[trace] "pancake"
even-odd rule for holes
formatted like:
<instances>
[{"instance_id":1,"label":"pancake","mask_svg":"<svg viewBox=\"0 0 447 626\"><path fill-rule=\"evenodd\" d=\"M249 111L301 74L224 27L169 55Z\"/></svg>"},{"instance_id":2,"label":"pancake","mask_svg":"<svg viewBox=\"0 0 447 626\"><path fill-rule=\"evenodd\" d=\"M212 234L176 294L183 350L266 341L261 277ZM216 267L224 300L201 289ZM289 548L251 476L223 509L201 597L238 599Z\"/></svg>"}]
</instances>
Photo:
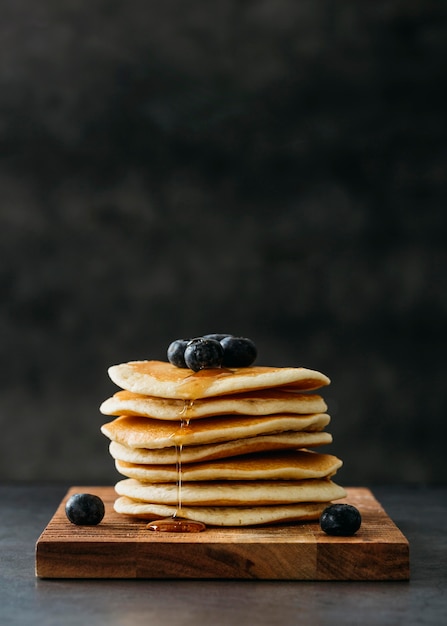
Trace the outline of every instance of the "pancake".
<instances>
[{"instance_id":1,"label":"pancake","mask_svg":"<svg viewBox=\"0 0 447 626\"><path fill-rule=\"evenodd\" d=\"M313 478L325 478L333 476L342 464L341 460L332 455L300 450L301 451L287 451L260 453L206 462L192 463L181 466L180 478L183 485L189 481L260 480L301 480ZM170 482L178 483L179 478L179 468L177 464L165 465L151 465L130 463L125 461L115 460L116 468L122 475L145 482L157 483Z\"/></svg>"},{"instance_id":2,"label":"pancake","mask_svg":"<svg viewBox=\"0 0 447 626\"><path fill-rule=\"evenodd\" d=\"M215 415L227 415L231 414L250 415L265 415L277 413L295 413L302 414L321 413L327 411L327 406L322 397L316 394L310 394L300 393L284 389L271 389L196 400L192 402L183 400L163 398L138 394L124 390L116 393L101 404L100 410L103 414L119 416L124 415L139 415L166 420L195 419Z\"/></svg>"},{"instance_id":3,"label":"pancake","mask_svg":"<svg viewBox=\"0 0 447 626\"><path fill-rule=\"evenodd\" d=\"M325 502L344 497L346 493L344 489L328 479L321 479L291 480L211 481L203 481L182 483L181 492L181 507L186 506L251 506L285 504L292 504L302 502ZM179 489L175 483L144 483L132 478L127 478L116 483L115 488L117 494L137 500L154 504L167 504L177 506L179 499Z\"/></svg>"},{"instance_id":4,"label":"pancake","mask_svg":"<svg viewBox=\"0 0 447 626\"><path fill-rule=\"evenodd\" d=\"M205 418L195 421L193 426L182 425L178 422L158 420L139 416L121 416L101 426L102 433L112 440L132 448L142 448L157 449L181 445L185 446L206 444L247 438L261 435L285 432L320 431L331 421L328 414L296 415L284 414L259 417L231 416L220 416Z\"/></svg>"},{"instance_id":5,"label":"pancake","mask_svg":"<svg viewBox=\"0 0 447 626\"><path fill-rule=\"evenodd\" d=\"M318 520L327 503L304 503L284 505L279 505L244 507L198 507L182 506L181 513L181 518L202 522L209 526L220 526L220 527L261 525ZM114 505L115 512L144 519L148 521L175 516L178 512L177 506L168 505L160 505L136 501L124 496L116 498Z\"/></svg>"},{"instance_id":6,"label":"pancake","mask_svg":"<svg viewBox=\"0 0 447 626\"><path fill-rule=\"evenodd\" d=\"M298 368L288 367L270 367L256 366L240 368L234 368L206 369L195 372L189 369L176 367L169 362L150 360L148 361L133 361L112 366L108 370L109 376L113 382L123 389L132 392L152 396L179 399L196 399L244 392L249 390L270 388L287 385L291 385L298 390L314 390L330 384L329 378L320 372L302 367Z\"/></svg>"},{"instance_id":7,"label":"pancake","mask_svg":"<svg viewBox=\"0 0 447 626\"><path fill-rule=\"evenodd\" d=\"M101 403L100 412L116 418L101 427L102 433L110 439L109 449L117 470L125 477L114 485L117 496L114 507L117 512L149 520L174 517L196 520L213 526L246 526L298 521L317 520L328 503L346 496L345 490L331 480L343 462L333 455L315 452L308 449L332 442L332 436L323 431L330 421L325 400L314 391L329 384L329 378L320 372L302 367L251 367L205 369L197 372L160 361L148 360L123 363L109 367L109 377L122 389Z\"/></svg>"},{"instance_id":8,"label":"pancake","mask_svg":"<svg viewBox=\"0 0 447 626\"><path fill-rule=\"evenodd\" d=\"M332 440L331 434L323 431L319 432L295 432L287 431L283 433L268 435L262 435L224 442L189 446L182 446L181 455L182 464L197 461L203 461L273 450L309 448L330 444ZM153 450L145 448L132 448L111 440L109 448L112 458L131 463L142 464L172 464L178 462L179 453L177 447L172 447Z\"/></svg>"}]
</instances>

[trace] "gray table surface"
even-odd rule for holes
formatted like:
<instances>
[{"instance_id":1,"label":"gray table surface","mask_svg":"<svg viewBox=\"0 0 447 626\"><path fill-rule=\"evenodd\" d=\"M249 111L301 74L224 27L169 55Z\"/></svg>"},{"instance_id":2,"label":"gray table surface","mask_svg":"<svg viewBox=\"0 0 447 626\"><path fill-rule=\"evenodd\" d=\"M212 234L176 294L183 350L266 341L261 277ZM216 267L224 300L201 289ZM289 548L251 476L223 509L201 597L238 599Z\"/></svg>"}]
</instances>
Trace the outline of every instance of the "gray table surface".
<instances>
[{"instance_id":1,"label":"gray table surface","mask_svg":"<svg viewBox=\"0 0 447 626\"><path fill-rule=\"evenodd\" d=\"M0 624L25 626L29 624L67 626L78 624L120 626L147 624L152 626L205 625L256 626L278 624L330 625L349 624L365 626L369 624L392 625L429 624L439 626L447 623L447 487L373 487L372 491L410 542L411 578L410 582L334 582L222 581L104 580L43 580L35 578L34 567L35 543L68 488L59 486L21 486L0 486Z\"/></svg>"}]
</instances>

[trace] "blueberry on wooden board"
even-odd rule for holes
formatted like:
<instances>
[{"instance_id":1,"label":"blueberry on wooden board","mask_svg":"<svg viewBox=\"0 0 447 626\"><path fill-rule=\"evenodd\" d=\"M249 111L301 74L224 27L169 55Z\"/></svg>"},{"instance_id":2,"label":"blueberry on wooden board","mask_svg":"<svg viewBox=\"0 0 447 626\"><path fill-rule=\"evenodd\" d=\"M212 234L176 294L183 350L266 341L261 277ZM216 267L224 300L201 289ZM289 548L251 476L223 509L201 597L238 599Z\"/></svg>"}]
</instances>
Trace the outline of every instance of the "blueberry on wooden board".
<instances>
[{"instance_id":1,"label":"blueberry on wooden board","mask_svg":"<svg viewBox=\"0 0 447 626\"><path fill-rule=\"evenodd\" d=\"M253 341L250 338L229 336L224 338L220 342L224 351L222 365L225 367L248 367L254 362L257 356L257 349Z\"/></svg>"},{"instance_id":2,"label":"blueberry on wooden board","mask_svg":"<svg viewBox=\"0 0 447 626\"><path fill-rule=\"evenodd\" d=\"M320 517L320 524L321 528L326 534L334 536L353 536L361 526L361 514L357 508L348 504L333 504L324 509Z\"/></svg>"},{"instance_id":3,"label":"blueberry on wooden board","mask_svg":"<svg viewBox=\"0 0 447 626\"><path fill-rule=\"evenodd\" d=\"M71 496L66 503L65 510L66 515L70 522L76 525L86 525L90 526L99 524L103 519L105 512L105 507L101 498L95 495L86 493L78 493Z\"/></svg>"},{"instance_id":4,"label":"blueberry on wooden board","mask_svg":"<svg viewBox=\"0 0 447 626\"><path fill-rule=\"evenodd\" d=\"M186 365L192 370L196 372L203 369L219 368L222 364L223 354L223 349L220 343L216 340L200 337L190 341L186 347L184 355Z\"/></svg>"}]
</instances>

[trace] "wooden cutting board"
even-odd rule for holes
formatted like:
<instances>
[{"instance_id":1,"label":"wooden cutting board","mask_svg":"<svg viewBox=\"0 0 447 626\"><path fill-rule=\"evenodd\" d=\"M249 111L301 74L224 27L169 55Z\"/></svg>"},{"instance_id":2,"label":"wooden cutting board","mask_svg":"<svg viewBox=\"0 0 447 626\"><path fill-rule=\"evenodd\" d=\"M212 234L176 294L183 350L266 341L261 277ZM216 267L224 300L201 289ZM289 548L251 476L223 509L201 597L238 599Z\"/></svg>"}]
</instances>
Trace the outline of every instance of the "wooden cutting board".
<instances>
[{"instance_id":1,"label":"wooden cutting board","mask_svg":"<svg viewBox=\"0 0 447 626\"><path fill-rule=\"evenodd\" d=\"M113 487L78 486L70 488L36 545L36 576L43 578L112 578L201 579L338 580L408 580L410 574L408 541L367 488L347 488L347 499L338 501L356 505L362 515L362 526L355 536L346 538L330 537L321 530L317 522L276 526L243 528L209 528L199 533L176 533L156 532L146 529L147 522L115 513L113 509L113 502L116 496ZM72 494L80 492L92 493L102 497L106 507L105 517L99 525L91 527L75 526L65 516L65 502Z\"/></svg>"}]
</instances>

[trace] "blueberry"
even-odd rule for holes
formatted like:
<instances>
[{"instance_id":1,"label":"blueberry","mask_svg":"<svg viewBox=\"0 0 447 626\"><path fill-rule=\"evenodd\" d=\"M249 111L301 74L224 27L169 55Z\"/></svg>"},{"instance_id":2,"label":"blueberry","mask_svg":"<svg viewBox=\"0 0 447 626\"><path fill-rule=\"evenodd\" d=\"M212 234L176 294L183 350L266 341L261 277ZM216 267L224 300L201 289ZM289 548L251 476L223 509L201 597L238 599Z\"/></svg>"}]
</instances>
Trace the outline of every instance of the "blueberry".
<instances>
[{"instance_id":1,"label":"blueberry","mask_svg":"<svg viewBox=\"0 0 447 626\"><path fill-rule=\"evenodd\" d=\"M189 343L190 339L177 339L170 344L167 351L167 357L169 362L175 366L181 368L187 368L184 357L185 350L188 343Z\"/></svg>"},{"instance_id":2,"label":"blueberry","mask_svg":"<svg viewBox=\"0 0 447 626\"><path fill-rule=\"evenodd\" d=\"M257 349L252 340L242 337L229 336L224 338L220 342L224 350L222 366L227 367L248 367L254 362L257 356Z\"/></svg>"},{"instance_id":3,"label":"blueberry","mask_svg":"<svg viewBox=\"0 0 447 626\"><path fill-rule=\"evenodd\" d=\"M216 340L200 337L190 341L186 347L184 355L186 366L196 372L202 369L208 369L221 367L223 355L223 349L220 343Z\"/></svg>"},{"instance_id":4,"label":"blueberry","mask_svg":"<svg viewBox=\"0 0 447 626\"><path fill-rule=\"evenodd\" d=\"M353 536L361 526L361 515L358 509L352 505L344 504L333 504L324 509L320 517L320 524L321 528L326 534L336 536Z\"/></svg>"},{"instance_id":5,"label":"blueberry","mask_svg":"<svg viewBox=\"0 0 447 626\"><path fill-rule=\"evenodd\" d=\"M95 495L84 493L77 493L70 497L65 506L65 513L70 522L77 525L98 525L102 520L105 513L105 507L101 498Z\"/></svg>"}]
</instances>

